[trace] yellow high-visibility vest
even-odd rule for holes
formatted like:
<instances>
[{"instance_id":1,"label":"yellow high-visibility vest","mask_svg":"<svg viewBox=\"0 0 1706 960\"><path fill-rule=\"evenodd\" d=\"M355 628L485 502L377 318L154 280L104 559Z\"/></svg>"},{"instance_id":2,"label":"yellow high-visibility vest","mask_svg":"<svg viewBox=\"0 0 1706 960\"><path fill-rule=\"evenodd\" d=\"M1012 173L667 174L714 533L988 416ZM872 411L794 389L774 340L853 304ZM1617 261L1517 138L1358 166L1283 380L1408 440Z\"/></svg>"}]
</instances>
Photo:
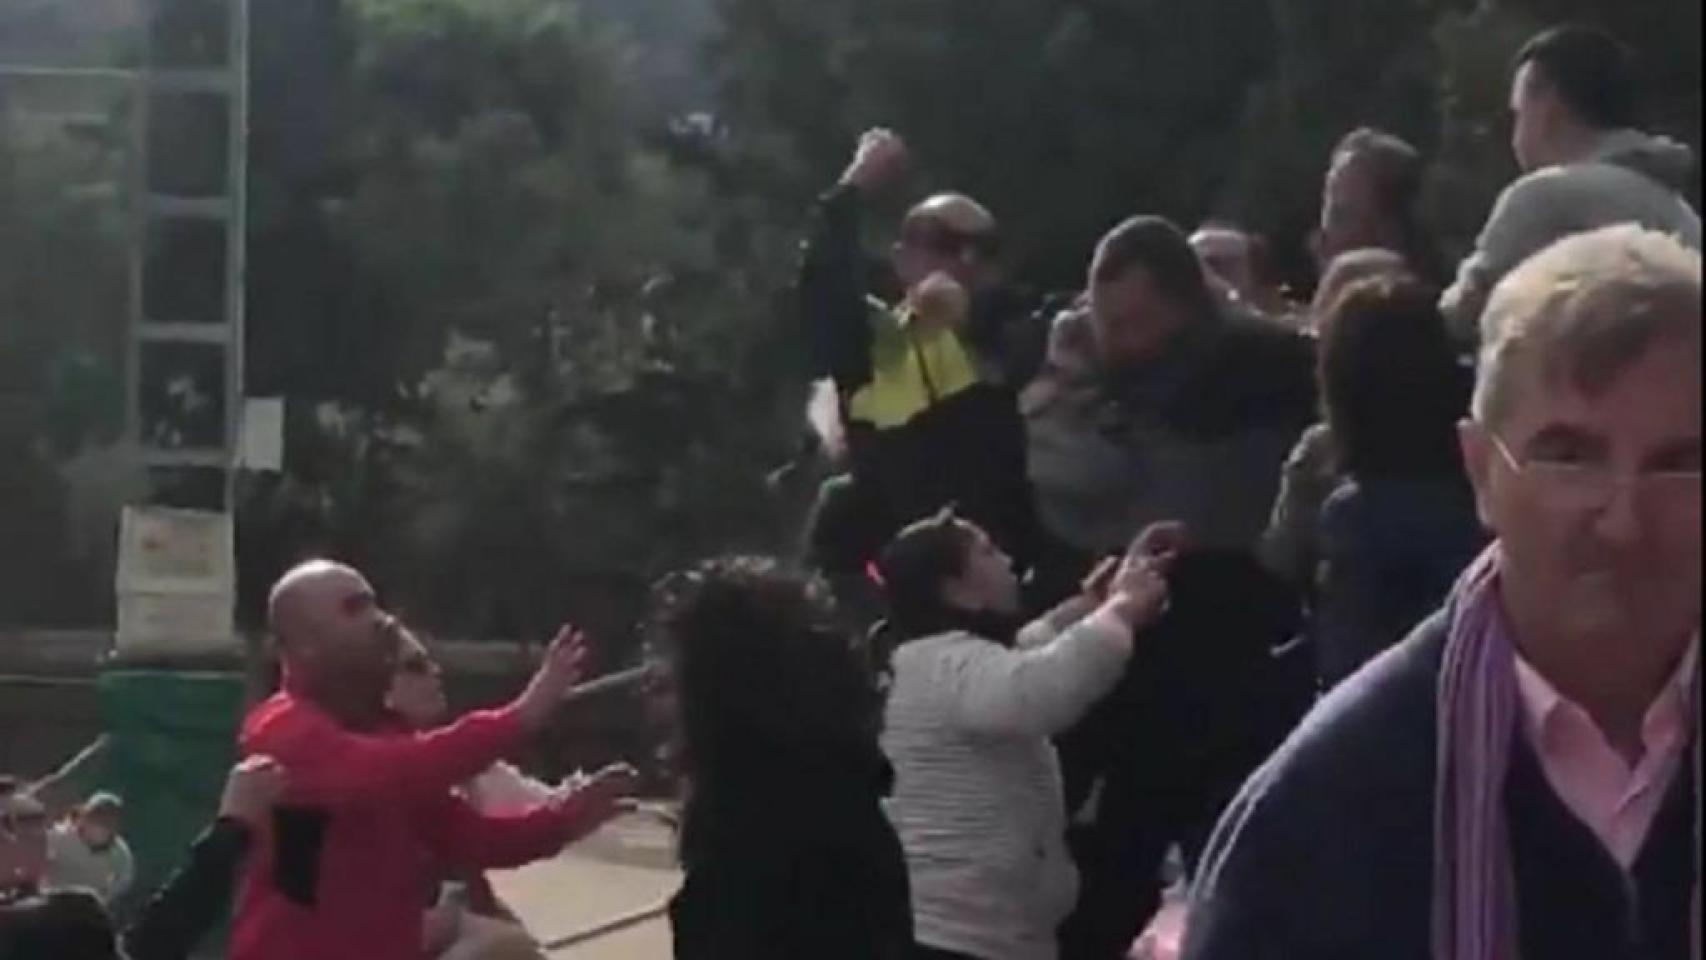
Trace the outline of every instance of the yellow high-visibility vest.
<instances>
[{"instance_id":1,"label":"yellow high-visibility vest","mask_svg":"<svg viewBox=\"0 0 1706 960\"><path fill-rule=\"evenodd\" d=\"M931 407L979 382L971 355L955 330L946 327L925 331L910 323L903 309L892 309L873 300L870 311L873 336L871 344L871 378L848 399L848 418L884 430L903 426Z\"/></svg>"}]
</instances>

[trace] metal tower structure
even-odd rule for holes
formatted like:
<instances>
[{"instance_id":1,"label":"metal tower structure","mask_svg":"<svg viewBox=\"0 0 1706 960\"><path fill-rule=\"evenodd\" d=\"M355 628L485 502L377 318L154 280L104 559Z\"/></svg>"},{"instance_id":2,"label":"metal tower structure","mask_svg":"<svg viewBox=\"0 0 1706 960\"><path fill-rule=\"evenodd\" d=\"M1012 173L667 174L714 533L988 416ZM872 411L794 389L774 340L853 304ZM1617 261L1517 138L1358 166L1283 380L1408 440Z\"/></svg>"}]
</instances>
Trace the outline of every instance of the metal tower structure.
<instances>
[{"instance_id":1,"label":"metal tower structure","mask_svg":"<svg viewBox=\"0 0 1706 960\"><path fill-rule=\"evenodd\" d=\"M125 358L127 447L152 476L174 471L204 471L218 474L218 503L194 503L200 507L234 511L244 404L244 349L251 0L142 0L143 30L136 69L82 68L0 64L0 81L106 83L127 87L131 145L127 195L129 280ZM199 392L198 378L218 380L207 399L219 404L212 430L180 431L161 401L184 383L188 392ZM189 164L164 163L168 145L183 158L181 137L213 131L210 145Z\"/></svg>"}]
</instances>

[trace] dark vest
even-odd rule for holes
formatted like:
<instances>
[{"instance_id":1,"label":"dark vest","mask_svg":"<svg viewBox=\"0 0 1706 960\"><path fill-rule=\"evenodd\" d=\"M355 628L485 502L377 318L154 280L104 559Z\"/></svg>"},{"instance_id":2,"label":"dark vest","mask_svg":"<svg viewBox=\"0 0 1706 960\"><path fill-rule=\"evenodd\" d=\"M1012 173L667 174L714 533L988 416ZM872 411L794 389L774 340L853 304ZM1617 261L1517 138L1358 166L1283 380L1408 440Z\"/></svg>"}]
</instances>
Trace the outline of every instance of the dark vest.
<instances>
[{"instance_id":1,"label":"dark vest","mask_svg":"<svg viewBox=\"0 0 1706 960\"><path fill-rule=\"evenodd\" d=\"M1523 960L1563 960L1569 958L1620 960L1686 960L1689 951L1692 895L1696 864L1694 765L1684 760L1638 856L1632 875L1626 875L1592 831L1573 815L1553 791L1526 739L1518 741L1506 790L1507 813L1518 888Z\"/></svg>"}]
</instances>

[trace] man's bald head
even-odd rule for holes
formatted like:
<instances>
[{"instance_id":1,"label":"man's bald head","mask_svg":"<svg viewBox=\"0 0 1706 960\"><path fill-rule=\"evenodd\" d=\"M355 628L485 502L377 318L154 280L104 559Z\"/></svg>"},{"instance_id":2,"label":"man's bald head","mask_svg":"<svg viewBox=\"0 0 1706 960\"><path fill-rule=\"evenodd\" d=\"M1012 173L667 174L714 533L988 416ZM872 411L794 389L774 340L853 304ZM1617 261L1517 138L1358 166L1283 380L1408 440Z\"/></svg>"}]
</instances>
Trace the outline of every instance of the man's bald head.
<instances>
[{"instance_id":1,"label":"man's bald head","mask_svg":"<svg viewBox=\"0 0 1706 960\"><path fill-rule=\"evenodd\" d=\"M279 579L269 595L268 612L269 629L280 642L289 645L311 641L315 621L325 621L327 613L364 595L371 601L374 596L372 588L361 574L348 566L324 559L313 559L297 565Z\"/></svg>"},{"instance_id":2,"label":"man's bald head","mask_svg":"<svg viewBox=\"0 0 1706 960\"><path fill-rule=\"evenodd\" d=\"M292 674L310 690L328 692L339 702L356 701L376 707L382 702L397 655L400 629L395 619L379 607L375 591L365 577L349 566L318 558L298 565L281 577L269 594L268 625Z\"/></svg>"},{"instance_id":3,"label":"man's bald head","mask_svg":"<svg viewBox=\"0 0 1706 960\"><path fill-rule=\"evenodd\" d=\"M945 193L932 196L912 208L902 222L900 238L895 247L893 260L897 276L909 290L934 273L946 273L967 289L975 291L997 281L995 258L999 244L996 218L983 206L964 194Z\"/></svg>"},{"instance_id":4,"label":"man's bald head","mask_svg":"<svg viewBox=\"0 0 1706 960\"><path fill-rule=\"evenodd\" d=\"M941 226L962 234L993 234L997 227L996 219L988 209L970 197L960 193L942 193L931 196L913 207L908 213L903 224L903 231L932 224Z\"/></svg>"}]
</instances>

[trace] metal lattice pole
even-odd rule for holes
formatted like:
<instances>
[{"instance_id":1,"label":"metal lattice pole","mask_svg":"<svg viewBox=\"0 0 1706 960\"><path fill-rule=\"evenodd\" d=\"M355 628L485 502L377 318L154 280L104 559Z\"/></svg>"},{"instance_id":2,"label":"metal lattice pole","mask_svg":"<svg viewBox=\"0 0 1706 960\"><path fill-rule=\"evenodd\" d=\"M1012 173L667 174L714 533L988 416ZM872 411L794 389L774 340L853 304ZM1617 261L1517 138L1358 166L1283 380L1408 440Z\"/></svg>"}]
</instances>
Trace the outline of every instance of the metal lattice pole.
<instances>
[{"instance_id":1,"label":"metal lattice pole","mask_svg":"<svg viewBox=\"0 0 1706 960\"><path fill-rule=\"evenodd\" d=\"M151 469L192 468L219 470L222 474L221 509L235 510L244 399L244 345L249 112L250 0L226 0L225 63L217 68L197 69L159 64L152 25L161 11L180 0L149 0L144 5L143 61L137 70L0 63L0 79L36 83L72 82L121 84L130 88L131 108L128 207L129 230L126 357L125 441L140 465ZM155 444L144 423L144 352L158 345L198 345L222 350L223 420L220 443L215 447L166 447ZM148 316L148 256L153 225L181 220L217 221L224 226L224 255L220 323L211 324ZM180 196L154 192L148 175L153 132L152 101L155 95L212 95L224 98L226 123L225 170L220 192L209 196Z\"/></svg>"}]
</instances>

